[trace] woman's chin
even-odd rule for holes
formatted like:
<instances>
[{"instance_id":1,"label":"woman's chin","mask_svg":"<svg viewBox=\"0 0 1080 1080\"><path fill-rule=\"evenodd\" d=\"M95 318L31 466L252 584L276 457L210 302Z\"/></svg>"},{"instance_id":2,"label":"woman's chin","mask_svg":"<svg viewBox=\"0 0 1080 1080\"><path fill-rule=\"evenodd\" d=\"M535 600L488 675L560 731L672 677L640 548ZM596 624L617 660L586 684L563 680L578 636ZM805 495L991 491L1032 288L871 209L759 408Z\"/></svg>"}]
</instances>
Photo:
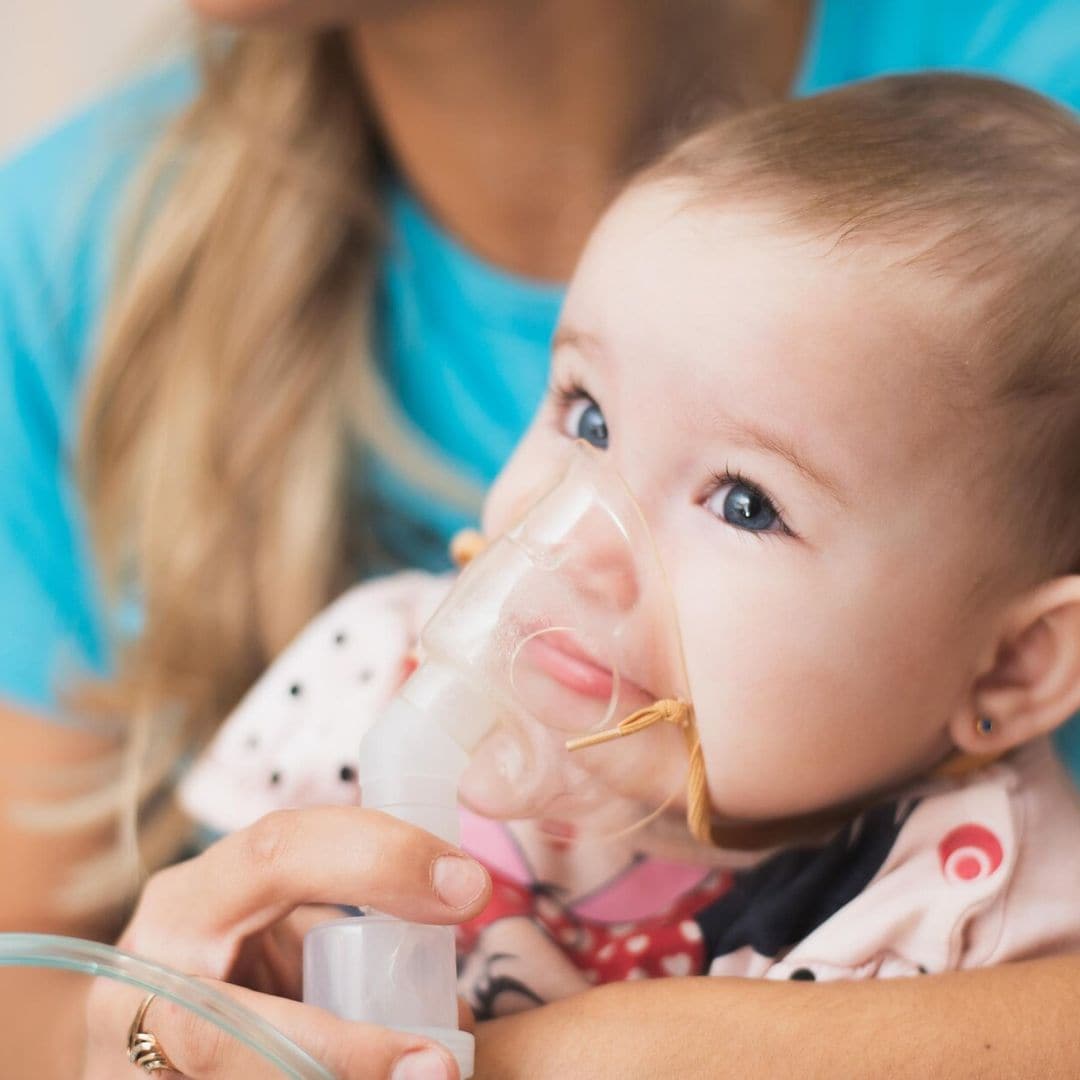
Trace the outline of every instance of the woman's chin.
<instances>
[{"instance_id":1,"label":"woman's chin","mask_svg":"<svg viewBox=\"0 0 1080 1080\"><path fill-rule=\"evenodd\" d=\"M360 24L366 20L373 21L400 17L434 3L439 0L186 0L195 14L210 21L240 27L321 28L347 27Z\"/></svg>"}]
</instances>

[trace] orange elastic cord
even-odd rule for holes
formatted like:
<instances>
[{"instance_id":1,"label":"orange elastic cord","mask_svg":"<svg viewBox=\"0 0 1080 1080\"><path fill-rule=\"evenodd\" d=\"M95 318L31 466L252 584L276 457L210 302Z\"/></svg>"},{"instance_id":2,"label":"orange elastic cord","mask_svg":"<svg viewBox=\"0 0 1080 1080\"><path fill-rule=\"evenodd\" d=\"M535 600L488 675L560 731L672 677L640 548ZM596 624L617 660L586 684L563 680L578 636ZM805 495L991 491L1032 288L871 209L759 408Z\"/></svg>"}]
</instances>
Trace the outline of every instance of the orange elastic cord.
<instances>
[{"instance_id":1,"label":"orange elastic cord","mask_svg":"<svg viewBox=\"0 0 1080 1080\"><path fill-rule=\"evenodd\" d=\"M613 728L568 740L565 747L570 751L597 745L647 729L657 722L673 723L683 731L689 757L686 818L689 831L696 840L715 847L741 851L756 851L774 847L835 829L880 799L883 793L818 811L764 822L734 822L714 823L704 765L704 760L692 705L677 699L662 699L631 714ZM1000 758L1001 754L969 755L955 752L930 773L931 777L957 777L988 766Z\"/></svg>"},{"instance_id":2,"label":"orange elastic cord","mask_svg":"<svg viewBox=\"0 0 1080 1080\"><path fill-rule=\"evenodd\" d=\"M702 750L696 727L692 704L676 699L662 699L629 715L613 728L568 740L565 745L569 752L600 744L644 730L659 722L670 723L680 728L683 733L689 757L687 788L687 825L694 838L707 844L712 842L711 811Z\"/></svg>"},{"instance_id":3,"label":"orange elastic cord","mask_svg":"<svg viewBox=\"0 0 1080 1080\"><path fill-rule=\"evenodd\" d=\"M458 568L463 568L477 556L483 552L487 545L487 541L479 531L472 529L464 529L455 534L450 543L449 550L451 559Z\"/></svg>"},{"instance_id":4,"label":"orange elastic cord","mask_svg":"<svg viewBox=\"0 0 1080 1080\"><path fill-rule=\"evenodd\" d=\"M960 777L989 766L1003 757L1005 753L1001 752L982 754L966 754L958 751L948 757L930 773L931 777L938 778L953 778Z\"/></svg>"}]
</instances>

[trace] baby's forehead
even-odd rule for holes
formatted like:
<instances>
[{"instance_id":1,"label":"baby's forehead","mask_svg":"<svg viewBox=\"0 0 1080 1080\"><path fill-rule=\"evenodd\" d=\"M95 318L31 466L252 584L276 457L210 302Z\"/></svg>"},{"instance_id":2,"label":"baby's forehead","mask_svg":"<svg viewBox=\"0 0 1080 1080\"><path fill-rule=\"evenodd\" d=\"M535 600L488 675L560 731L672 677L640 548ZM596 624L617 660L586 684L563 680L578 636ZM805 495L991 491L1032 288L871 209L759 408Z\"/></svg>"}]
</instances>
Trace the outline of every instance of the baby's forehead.
<instances>
[{"instance_id":1,"label":"baby's forehead","mask_svg":"<svg viewBox=\"0 0 1080 1080\"><path fill-rule=\"evenodd\" d=\"M795 425L826 427L854 454L860 442L870 456L884 439L893 458L937 439L975 399L968 354L970 323L964 299L949 282L868 243L838 250L835 238L790 227L780 209L761 204L695 200L688 185L666 181L634 186L610 210L590 242L568 296L562 325L596 338L616 392L627 408L646 413L663 400L666 415L678 415L681 430L704 431L723 413L749 414Z\"/></svg>"},{"instance_id":2,"label":"baby's forehead","mask_svg":"<svg viewBox=\"0 0 1080 1080\"><path fill-rule=\"evenodd\" d=\"M695 336L722 342L750 331L777 345L805 347L807 336L831 340L859 371L894 358L904 373L954 393L972 371L971 324L982 299L935 266L919 263L920 244L902 248L869 240L844 245L835 231L793 225L786 207L761 201L702 199L690 182L668 179L632 186L609 210L591 238L568 293L566 319L594 319L619 334L623 326L644 327L661 340L690 342ZM880 338L879 328L890 331L889 344L902 346L872 353L868 346Z\"/></svg>"}]
</instances>

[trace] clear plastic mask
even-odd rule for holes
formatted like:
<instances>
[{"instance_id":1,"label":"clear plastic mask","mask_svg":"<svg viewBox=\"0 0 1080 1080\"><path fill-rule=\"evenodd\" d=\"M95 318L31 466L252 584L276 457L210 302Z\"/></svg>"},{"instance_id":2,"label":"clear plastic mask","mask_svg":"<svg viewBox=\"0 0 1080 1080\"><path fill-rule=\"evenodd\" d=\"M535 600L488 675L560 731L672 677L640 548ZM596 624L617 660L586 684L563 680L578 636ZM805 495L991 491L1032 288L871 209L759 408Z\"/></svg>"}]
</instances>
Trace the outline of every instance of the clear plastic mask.
<instances>
[{"instance_id":1,"label":"clear plastic mask","mask_svg":"<svg viewBox=\"0 0 1080 1080\"><path fill-rule=\"evenodd\" d=\"M482 696L487 717L472 729L469 717L443 717L471 757L458 789L461 801L476 812L494 818L559 818L603 832L631 829L680 797L688 767L685 734L669 723L655 723L629 737L571 749L576 740L612 728L661 699L689 700L672 598L648 527L628 488L603 455L582 442L561 479L514 526L470 563L421 636L426 661L404 692L422 706L447 705L436 673L454 671L471 689L449 712L468 712Z\"/></svg>"}]
</instances>

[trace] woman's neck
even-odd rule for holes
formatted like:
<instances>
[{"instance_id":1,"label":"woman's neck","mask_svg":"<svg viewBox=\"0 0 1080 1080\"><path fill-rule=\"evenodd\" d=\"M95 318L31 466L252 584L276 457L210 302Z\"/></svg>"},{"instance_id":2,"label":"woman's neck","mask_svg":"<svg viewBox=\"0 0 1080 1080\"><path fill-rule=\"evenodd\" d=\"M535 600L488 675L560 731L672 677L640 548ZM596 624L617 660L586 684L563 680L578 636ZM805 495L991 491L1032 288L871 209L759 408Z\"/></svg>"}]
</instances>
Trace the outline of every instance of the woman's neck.
<instances>
[{"instance_id":1,"label":"woman's neck","mask_svg":"<svg viewBox=\"0 0 1080 1080\"><path fill-rule=\"evenodd\" d=\"M478 254L509 270L550 281L567 278L586 236L631 169L657 151L685 118L711 104L784 96L801 58L811 0L773 0L753 16L732 14L745 5L706 0L457 0L453 3L421 4L399 16L364 20L351 31L352 50L389 147L402 174L443 225Z\"/></svg>"}]
</instances>

